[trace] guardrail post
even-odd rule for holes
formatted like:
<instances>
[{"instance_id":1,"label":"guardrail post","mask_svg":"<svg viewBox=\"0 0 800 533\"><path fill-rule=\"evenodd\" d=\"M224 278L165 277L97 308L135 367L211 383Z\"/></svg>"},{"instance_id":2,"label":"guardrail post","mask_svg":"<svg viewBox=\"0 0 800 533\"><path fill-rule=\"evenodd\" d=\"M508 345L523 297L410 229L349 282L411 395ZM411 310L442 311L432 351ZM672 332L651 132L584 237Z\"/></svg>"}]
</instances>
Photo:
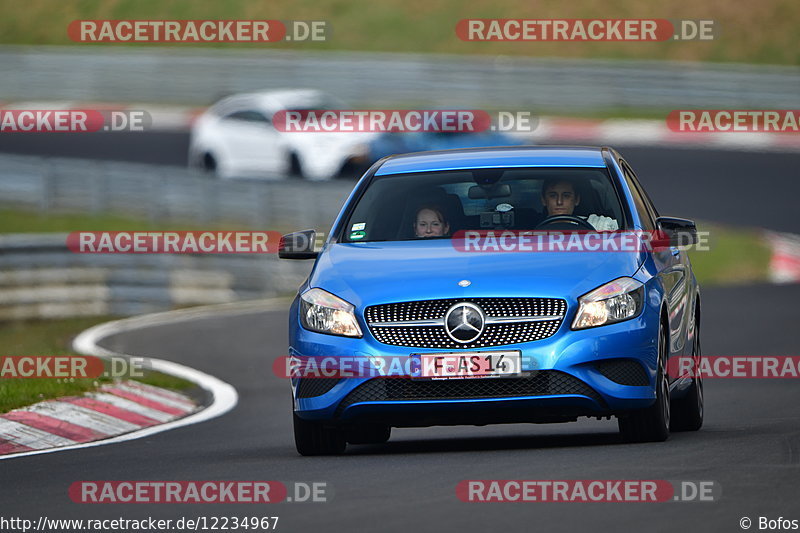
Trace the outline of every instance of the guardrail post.
<instances>
[{"instance_id":1,"label":"guardrail post","mask_svg":"<svg viewBox=\"0 0 800 533\"><path fill-rule=\"evenodd\" d=\"M271 220L272 214L271 197L273 197L271 184L264 184L264 186L260 188L260 194L254 196L259 199L255 209L256 213L255 222L260 229L270 229L270 221L274 225L277 221Z\"/></svg>"},{"instance_id":2,"label":"guardrail post","mask_svg":"<svg viewBox=\"0 0 800 533\"><path fill-rule=\"evenodd\" d=\"M108 195L108 184L109 176L106 162L102 161L98 161L95 168L94 176L90 176L93 184L92 188L91 209L92 213L97 214L107 211Z\"/></svg>"},{"instance_id":3,"label":"guardrail post","mask_svg":"<svg viewBox=\"0 0 800 533\"><path fill-rule=\"evenodd\" d=\"M163 177L160 173L154 173L149 179L147 184L149 192L148 212L151 222L156 223L164 219L163 213L162 200L164 196Z\"/></svg>"},{"instance_id":4,"label":"guardrail post","mask_svg":"<svg viewBox=\"0 0 800 533\"><path fill-rule=\"evenodd\" d=\"M50 210L53 204L53 199L55 192L55 168L53 163L48 159L44 159L41 166L42 170L41 177L41 186L42 184L39 207L42 212L46 212Z\"/></svg>"},{"instance_id":5,"label":"guardrail post","mask_svg":"<svg viewBox=\"0 0 800 533\"><path fill-rule=\"evenodd\" d=\"M218 189L218 182L216 178L210 178L203 175L201 188L203 197L202 200L202 206L198 214L198 219L200 223L206 226L212 223L219 223L219 200L218 196L222 193Z\"/></svg>"}]
</instances>

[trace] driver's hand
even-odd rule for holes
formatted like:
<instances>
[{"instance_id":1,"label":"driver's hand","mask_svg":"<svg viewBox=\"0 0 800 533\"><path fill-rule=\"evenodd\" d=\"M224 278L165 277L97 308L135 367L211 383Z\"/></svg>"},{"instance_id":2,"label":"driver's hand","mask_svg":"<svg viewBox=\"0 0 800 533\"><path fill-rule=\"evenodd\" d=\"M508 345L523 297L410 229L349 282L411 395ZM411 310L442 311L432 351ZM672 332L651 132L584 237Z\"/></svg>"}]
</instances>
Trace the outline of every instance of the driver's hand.
<instances>
[{"instance_id":1,"label":"driver's hand","mask_svg":"<svg viewBox=\"0 0 800 533\"><path fill-rule=\"evenodd\" d=\"M614 219L609 217L596 215L597 214L592 214L587 218L587 222L591 224L597 231L615 231L619 229L618 222Z\"/></svg>"}]
</instances>

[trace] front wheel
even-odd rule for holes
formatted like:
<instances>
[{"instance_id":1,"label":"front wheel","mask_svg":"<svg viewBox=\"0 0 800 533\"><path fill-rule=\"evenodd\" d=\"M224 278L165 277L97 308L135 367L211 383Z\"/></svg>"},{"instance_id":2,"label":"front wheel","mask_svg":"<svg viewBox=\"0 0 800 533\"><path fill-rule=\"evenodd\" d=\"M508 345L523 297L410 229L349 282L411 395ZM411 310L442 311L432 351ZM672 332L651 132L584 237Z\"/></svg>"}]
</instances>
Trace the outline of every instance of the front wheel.
<instances>
[{"instance_id":1,"label":"front wheel","mask_svg":"<svg viewBox=\"0 0 800 533\"><path fill-rule=\"evenodd\" d=\"M697 431L702 427L704 416L704 404L703 383L700 366L701 360L700 330L699 321L695 320L695 326L693 348L693 366L694 376L689 389L684 397L673 401L672 408L672 416L671 431Z\"/></svg>"},{"instance_id":2,"label":"front wheel","mask_svg":"<svg viewBox=\"0 0 800 533\"><path fill-rule=\"evenodd\" d=\"M207 173L212 175L216 175L218 168L218 164L216 158L210 153L207 152L202 155L200 162L201 169Z\"/></svg>"},{"instance_id":3,"label":"front wheel","mask_svg":"<svg viewBox=\"0 0 800 533\"><path fill-rule=\"evenodd\" d=\"M325 455L336 455L344 452L347 444L344 432L339 428L325 426L322 422L310 421L302 419L295 412L293 415L294 435L297 452L304 456Z\"/></svg>"},{"instance_id":4,"label":"front wheel","mask_svg":"<svg viewBox=\"0 0 800 533\"><path fill-rule=\"evenodd\" d=\"M287 167L288 173L288 177L292 179L306 179L303 167L299 157L296 152L291 152L288 156Z\"/></svg>"},{"instance_id":5,"label":"front wheel","mask_svg":"<svg viewBox=\"0 0 800 533\"><path fill-rule=\"evenodd\" d=\"M621 416L618 420L619 429L625 442L661 442L667 440L670 430L670 401L669 380L667 372L667 343L666 330L662 325L659 330L658 363L658 368L656 380L656 399L653 405L647 408L634 411L626 415Z\"/></svg>"}]
</instances>

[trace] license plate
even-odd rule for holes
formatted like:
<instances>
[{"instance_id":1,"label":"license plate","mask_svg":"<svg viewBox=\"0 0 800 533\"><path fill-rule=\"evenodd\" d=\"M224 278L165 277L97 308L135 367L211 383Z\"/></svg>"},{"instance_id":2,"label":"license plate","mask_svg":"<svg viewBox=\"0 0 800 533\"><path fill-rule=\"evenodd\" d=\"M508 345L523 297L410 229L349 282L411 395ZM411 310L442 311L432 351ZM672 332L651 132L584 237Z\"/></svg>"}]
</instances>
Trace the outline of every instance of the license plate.
<instances>
[{"instance_id":1,"label":"license plate","mask_svg":"<svg viewBox=\"0 0 800 533\"><path fill-rule=\"evenodd\" d=\"M494 352L440 353L411 354L417 364L412 376L418 379L455 379L488 378L521 374L521 353L517 351L498 351Z\"/></svg>"}]
</instances>

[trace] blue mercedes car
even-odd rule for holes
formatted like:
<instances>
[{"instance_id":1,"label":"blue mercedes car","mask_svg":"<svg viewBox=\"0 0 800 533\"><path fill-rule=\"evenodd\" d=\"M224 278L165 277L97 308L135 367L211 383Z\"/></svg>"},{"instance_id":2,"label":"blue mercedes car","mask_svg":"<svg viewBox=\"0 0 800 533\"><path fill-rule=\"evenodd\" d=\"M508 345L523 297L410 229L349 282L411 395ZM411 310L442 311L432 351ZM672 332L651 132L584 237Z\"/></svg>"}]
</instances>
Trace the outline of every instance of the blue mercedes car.
<instances>
[{"instance_id":1,"label":"blue mercedes car","mask_svg":"<svg viewBox=\"0 0 800 533\"><path fill-rule=\"evenodd\" d=\"M313 269L292 303L289 316L289 357L308 372L292 373L294 437L301 455L341 454L348 444L386 443L392 428L521 422L538 423L575 421L580 417L617 418L623 439L630 442L664 441L671 431L700 429L703 419L703 383L686 364L672 365L677 359L700 363L700 293L685 249L698 239L694 222L660 215L628 163L611 147L528 147L481 148L405 154L381 159L370 168L351 192L320 250L311 230L284 235L278 253L284 259L314 259Z\"/></svg>"}]
</instances>

